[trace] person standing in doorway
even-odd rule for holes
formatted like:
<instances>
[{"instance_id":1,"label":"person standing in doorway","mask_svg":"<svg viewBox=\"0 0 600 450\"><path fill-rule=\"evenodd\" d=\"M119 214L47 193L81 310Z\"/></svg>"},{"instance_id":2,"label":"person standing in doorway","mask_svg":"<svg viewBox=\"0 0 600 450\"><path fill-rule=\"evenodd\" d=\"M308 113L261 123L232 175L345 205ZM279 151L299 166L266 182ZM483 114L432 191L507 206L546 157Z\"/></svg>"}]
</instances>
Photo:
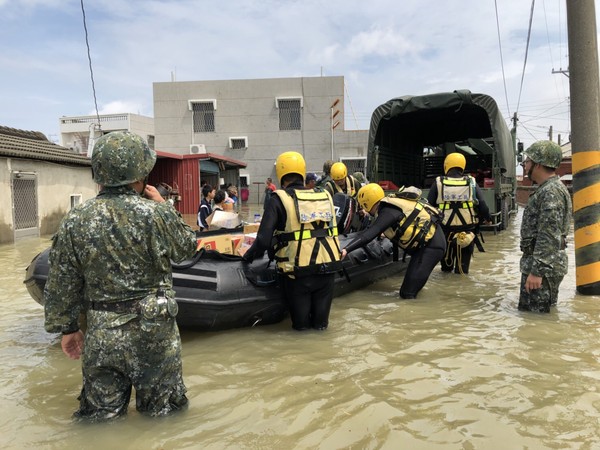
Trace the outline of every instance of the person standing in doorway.
<instances>
[{"instance_id":1,"label":"person standing in doorway","mask_svg":"<svg viewBox=\"0 0 600 450\"><path fill-rule=\"evenodd\" d=\"M524 174L538 186L529 198L523 213L520 235L520 248L523 253L520 262L521 279L518 309L537 312L550 312L550 307L557 304L559 287L568 269L567 255L565 250L572 217L572 202L568 191L556 173L562 159L562 149L553 141L538 141L530 146L524 153L526 160L522 163Z\"/></svg>"},{"instance_id":2,"label":"person standing in doorway","mask_svg":"<svg viewBox=\"0 0 600 450\"><path fill-rule=\"evenodd\" d=\"M83 387L79 398L80 404L73 417L95 421L112 419L126 414L132 390L136 392L136 410L151 416L162 416L181 409L187 405L186 390L182 377L181 340L175 319L177 306L172 287L171 261L181 261L194 255L197 243L195 232L185 223L170 201L165 201L154 187L147 185L147 178L156 161L156 154L141 137L129 132L113 132L99 138L94 147L91 162L94 180L102 187L98 196L71 210L62 221L52 243L49 259L49 271L44 293L45 307L45 330L52 333L62 333L61 348L70 359L82 359ZM87 319L86 335L79 329L78 317L85 312Z\"/></svg>"}]
</instances>

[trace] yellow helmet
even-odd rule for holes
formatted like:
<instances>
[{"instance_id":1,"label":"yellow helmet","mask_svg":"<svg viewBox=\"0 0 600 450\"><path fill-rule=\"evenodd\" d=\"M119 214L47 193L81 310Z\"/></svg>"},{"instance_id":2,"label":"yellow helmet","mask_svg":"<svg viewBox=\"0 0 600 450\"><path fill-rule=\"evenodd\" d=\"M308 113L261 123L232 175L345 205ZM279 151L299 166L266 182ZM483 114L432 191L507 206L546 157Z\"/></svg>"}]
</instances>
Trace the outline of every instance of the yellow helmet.
<instances>
[{"instance_id":1,"label":"yellow helmet","mask_svg":"<svg viewBox=\"0 0 600 450\"><path fill-rule=\"evenodd\" d=\"M333 180L336 181L346 178L347 174L347 169L344 163L340 162L336 162L331 166L330 175Z\"/></svg>"},{"instance_id":2,"label":"yellow helmet","mask_svg":"<svg viewBox=\"0 0 600 450\"><path fill-rule=\"evenodd\" d=\"M447 155L444 161L444 171L445 175L451 168L457 167L464 171L466 164L466 160L463 154L455 152L456 153L451 153Z\"/></svg>"},{"instance_id":3,"label":"yellow helmet","mask_svg":"<svg viewBox=\"0 0 600 450\"><path fill-rule=\"evenodd\" d=\"M304 158L300 153L293 151L289 151L281 154L277 157L276 164L276 174L279 181L287 174L294 173L301 175L301 176L304 181L306 170L306 164Z\"/></svg>"},{"instance_id":4,"label":"yellow helmet","mask_svg":"<svg viewBox=\"0 0 600 450\"><path fill-rule=\"evenodd\" d=\"M385 194L383 188L379 184L375 183L369 183L359 189L357 196L358 201L360 206L367 211L370 212L374 205L382 199L384 198Z\"/></svg>"}]
</instances>

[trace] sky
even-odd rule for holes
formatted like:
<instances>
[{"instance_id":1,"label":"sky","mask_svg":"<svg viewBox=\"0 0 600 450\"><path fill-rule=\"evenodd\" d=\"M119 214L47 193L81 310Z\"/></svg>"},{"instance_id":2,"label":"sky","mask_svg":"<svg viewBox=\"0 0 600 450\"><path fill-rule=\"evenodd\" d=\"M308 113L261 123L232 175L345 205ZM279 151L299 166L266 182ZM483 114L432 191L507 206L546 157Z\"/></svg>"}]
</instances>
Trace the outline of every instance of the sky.
<instances>
[{"instance_id":1,"label":"sky","mask_svg":"<svg viewBox=\"0 0 600 450\"><path fill-rule=\"evenodd\" d=\"M569 78L559 70L569 70L565 0L538 0L534 6L529 43L527 48L532 2L525 0L121 0L83 0L94 83L92 87L81 0L0 0L0 125L43 132L51 141L58 142L60 117L95 114L94 90L99 114L132 113L153 116L153 82L324 76L345 76L345 130L368 129L373 110L393 97L419 95L466 89L494 97L508 123L517 112L519 138L526 147L538 139L549 139L551 128L554 141L568 142L570 133Z\"/></svg>"}]
</instances>

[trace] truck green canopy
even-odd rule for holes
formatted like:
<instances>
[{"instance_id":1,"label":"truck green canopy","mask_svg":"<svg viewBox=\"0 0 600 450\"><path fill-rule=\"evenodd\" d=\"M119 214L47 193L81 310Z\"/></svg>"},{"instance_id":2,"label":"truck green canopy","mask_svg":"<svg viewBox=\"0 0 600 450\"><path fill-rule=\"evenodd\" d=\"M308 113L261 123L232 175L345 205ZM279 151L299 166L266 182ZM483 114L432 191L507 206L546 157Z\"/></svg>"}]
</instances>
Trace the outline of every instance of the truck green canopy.
<instances>
[{"instance_id":1,"label":"truck green canopy","mask_svg":"<svg viewBox=\"0 0 600 450\"><path fill-rule=\"evenodd\" d=\"M475 93L464 89L452 92L418 96L405 96L394 98L376 108L372 115L368 141L368 171L370 180L381 180L382 176L379 158L382 153L406 153L408 158L412 155L422 154L424 148L445 143L455 143L460 151L484 156L493 154L494 165L504 178L514 178L516 174L516 158L512 135L494 99L488 95Z\"/></svg>"}]
</instances>

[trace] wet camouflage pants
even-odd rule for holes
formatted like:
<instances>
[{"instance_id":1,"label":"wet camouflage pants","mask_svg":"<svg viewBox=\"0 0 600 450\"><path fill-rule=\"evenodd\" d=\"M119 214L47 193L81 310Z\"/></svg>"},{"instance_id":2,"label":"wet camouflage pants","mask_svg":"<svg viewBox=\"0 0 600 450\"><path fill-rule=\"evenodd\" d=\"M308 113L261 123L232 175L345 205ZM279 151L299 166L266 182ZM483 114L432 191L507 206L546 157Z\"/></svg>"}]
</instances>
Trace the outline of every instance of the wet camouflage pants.
<instances>
[{"instance_id":1,"label":"wet camouflage pants","mask_svg":"<svg viewBox=\"0 0 600 450\"><path fill-rule=\"evenodd\" d=\"M521 310L539 312L550 312L550 306L556 305L558 297L559 284L562 282L563 276L557 277L542 277L542 288L530 291L528 294L525 289L525 283L528 276L527 274L521 274L521 279L519 301L518 309Z\"/></svg>"},{"instance_id":2,"label":"wet camouflage pants","mask_svg":"<svg viewBox=\"0 0 600 450\"><path fill-rule=\"evenodd\" d=\"M80 407L74 417L96 420L105 420L120 416L126 413L133 385L136 391L136 410L152 416L164 415L182 408L187 404L186 391L182 377L181 342L178 329L174 319L163 320L149 331L142 330L139 321L135 319L115 327L106 328L107 322L106 318L115 313L92 311L88 311L88 331L85 337L85 345L82 364L83 384L80 400Z\"/></svg>"}]
</instances>

